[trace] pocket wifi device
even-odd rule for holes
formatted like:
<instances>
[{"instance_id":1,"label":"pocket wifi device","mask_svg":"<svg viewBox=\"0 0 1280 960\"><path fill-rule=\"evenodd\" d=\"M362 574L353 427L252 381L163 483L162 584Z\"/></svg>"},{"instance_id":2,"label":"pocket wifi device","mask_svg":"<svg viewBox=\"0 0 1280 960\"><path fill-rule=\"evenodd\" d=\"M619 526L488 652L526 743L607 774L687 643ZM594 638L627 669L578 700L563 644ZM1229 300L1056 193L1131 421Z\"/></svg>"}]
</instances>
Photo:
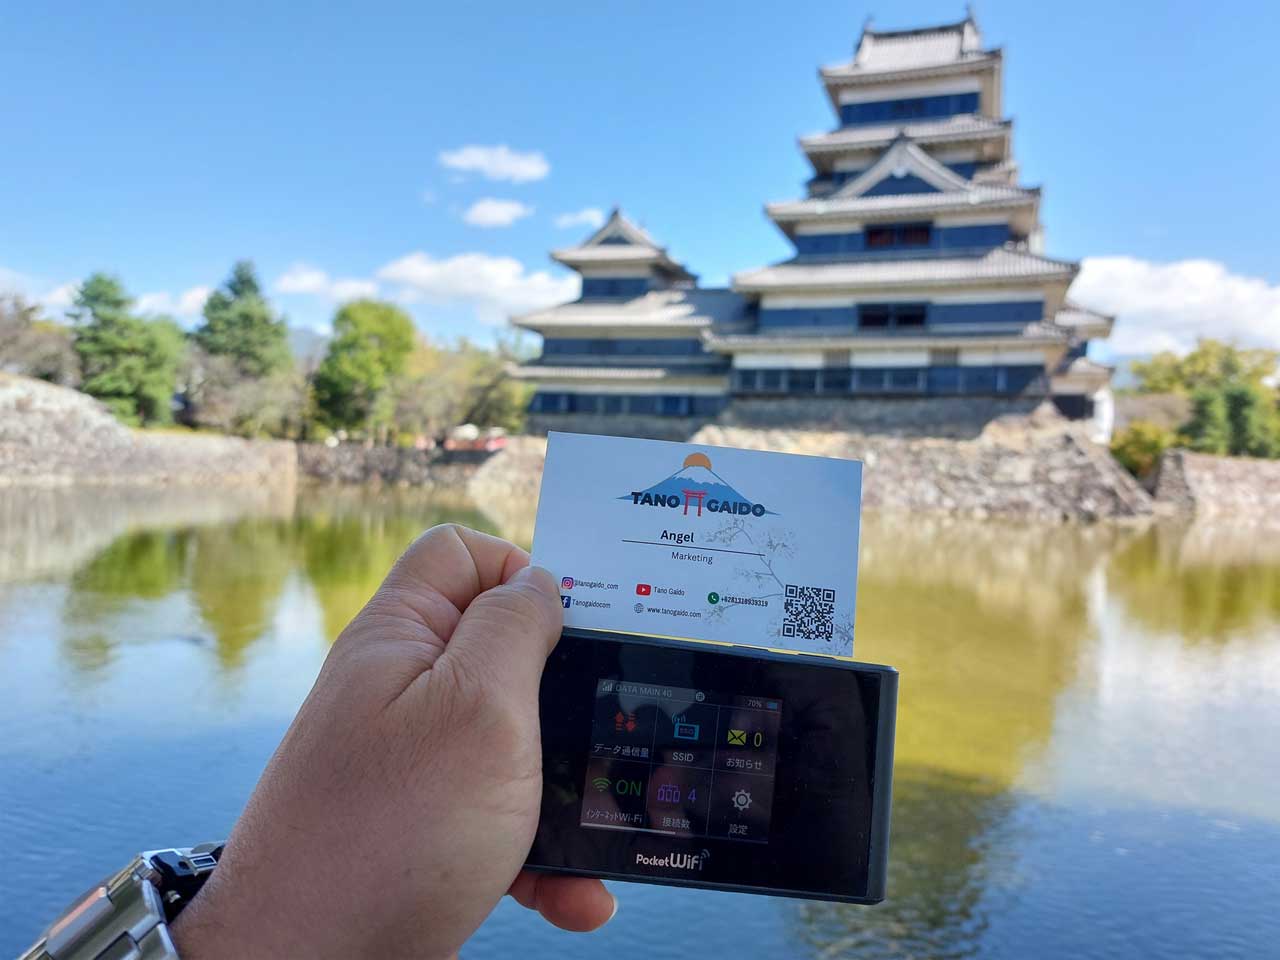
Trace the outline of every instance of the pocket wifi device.
<instances>
[{"instance_id":1,"label":"pocket wifi device","mask_svg":"<svg viewBox=\"0 0 1280 960\"><path fill-rule=\"evenodd\" d=\"M530 869L604 878L853 903L877 903L885 896L898 674L891 667L566 628L544 672L540 695L544 785L540 822L526 865Z\"/></svg>"}]
</instances>

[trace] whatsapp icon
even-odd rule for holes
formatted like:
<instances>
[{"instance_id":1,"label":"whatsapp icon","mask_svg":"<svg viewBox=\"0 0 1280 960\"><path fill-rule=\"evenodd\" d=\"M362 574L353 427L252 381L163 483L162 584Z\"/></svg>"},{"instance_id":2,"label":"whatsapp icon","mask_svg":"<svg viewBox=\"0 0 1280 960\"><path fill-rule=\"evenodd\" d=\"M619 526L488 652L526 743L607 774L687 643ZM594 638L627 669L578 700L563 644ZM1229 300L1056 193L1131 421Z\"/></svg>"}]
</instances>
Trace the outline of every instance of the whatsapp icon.
<instances>
[{"instance_id":1,"label":"whatsapp icon","mask_svg":"<svg viewBox=\"0 0 1280 960\"><path fill-rule=\"evenodd\" d=\"M718 603L720 599L719 593L713 591L708 594L707 599L710 604L714 605Z\"/></svg>"}]
</instances>

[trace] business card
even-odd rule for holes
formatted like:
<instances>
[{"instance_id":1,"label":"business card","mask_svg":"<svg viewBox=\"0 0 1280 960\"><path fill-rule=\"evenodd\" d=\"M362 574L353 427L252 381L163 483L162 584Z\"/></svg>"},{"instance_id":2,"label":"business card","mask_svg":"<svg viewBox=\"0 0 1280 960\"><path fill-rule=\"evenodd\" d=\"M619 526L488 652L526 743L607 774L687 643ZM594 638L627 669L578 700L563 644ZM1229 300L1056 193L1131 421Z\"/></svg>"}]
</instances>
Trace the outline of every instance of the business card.
<instances>
[{"instance_id":1,"label":"business card","mask_svg":"<svg viewBox=\"0 0 1280 960\"><path fill-rule=\"evenodd\" d=\"M566 626L852 658L860 524L861 462L682 443L551 432L537 511L532 558L559 578Z\"/></svg>"}]
</instances>

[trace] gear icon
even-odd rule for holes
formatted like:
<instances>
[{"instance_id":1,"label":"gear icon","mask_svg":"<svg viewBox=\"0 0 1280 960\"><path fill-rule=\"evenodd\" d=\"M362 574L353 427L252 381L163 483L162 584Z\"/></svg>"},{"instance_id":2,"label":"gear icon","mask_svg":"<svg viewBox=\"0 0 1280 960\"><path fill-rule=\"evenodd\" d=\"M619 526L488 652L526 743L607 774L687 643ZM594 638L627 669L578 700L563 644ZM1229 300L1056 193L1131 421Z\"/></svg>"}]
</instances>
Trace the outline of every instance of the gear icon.
<instances>
[{"instance_id":1,"label":"gear icon","mask_svg":"<svg viewBox=\"0 0 1280 960\"><path fill-rule=\"evenodd\" d=\"M745 789L738 789L731 798L731 802L736 811L742 812L748 809L752 803L752 799L749 790Z\"/></svg>"}]
</instances>

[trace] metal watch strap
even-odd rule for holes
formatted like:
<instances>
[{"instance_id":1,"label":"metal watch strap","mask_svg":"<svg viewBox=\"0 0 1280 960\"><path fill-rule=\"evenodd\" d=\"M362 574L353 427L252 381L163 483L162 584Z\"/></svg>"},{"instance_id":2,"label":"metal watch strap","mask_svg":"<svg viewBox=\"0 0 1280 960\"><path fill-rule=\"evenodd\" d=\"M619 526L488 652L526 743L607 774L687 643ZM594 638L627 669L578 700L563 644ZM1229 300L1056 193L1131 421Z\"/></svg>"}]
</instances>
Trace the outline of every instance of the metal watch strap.
<instances>
[{"instance_id":1,"label":"metal watch strap","mask_svg":"<svg viewBox=\"0 0 1280 960\"><path fill-rule=\"evenodd\" d=\"M151 851L139 854L131 863L78 898L18 960L177 960L178 956L166 926L195 895L216 866L222 851L222 844L210 843L194 847Z\"/></svg>"}]
</instances>

